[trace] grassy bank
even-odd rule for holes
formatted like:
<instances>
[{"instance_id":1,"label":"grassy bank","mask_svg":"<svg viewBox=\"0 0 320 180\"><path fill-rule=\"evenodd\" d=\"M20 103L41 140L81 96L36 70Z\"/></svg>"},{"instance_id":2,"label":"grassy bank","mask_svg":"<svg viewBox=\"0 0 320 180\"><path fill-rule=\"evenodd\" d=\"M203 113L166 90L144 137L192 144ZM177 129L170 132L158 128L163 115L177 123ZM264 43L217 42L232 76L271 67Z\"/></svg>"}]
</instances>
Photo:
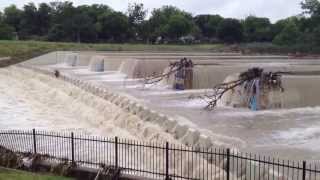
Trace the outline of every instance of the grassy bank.
<instances>
[{"instance_id":1,"label":"grassy bank","mask_svg":"<svg viewBox=\"0 0 320 180\"><path fill-rule=\"evenodd\" d=\"M203 45L157 45L135 44L91 44L65 43L45 42L33 41L0 41L0 57L11 57L11 61L4 61L0 62L0 67L8 66L8 65L17 63L52 51L63 50L102 51L198 51L213 52L226 51L225 46L217 44Z\"/></svg>"},{"instance_id":2,"label":"grassy bank","mask_svg":"<svg viewBox=\"0 0 320 180\"><path fill-rule=\"evenodd\" d=\"M0 167L0 180L74 180L70 178L68 178L55 176L43 175L36 174L22 171L12 170L4 169Z\"/></svg>"},{"instance_id":3,"label":"grassy bank","mask_svg":"<svg viewBox=\"0 0 320 180\"><path fill-rule=\"evenodd\" d=\"M49 52L61 50L71 50L94 51L173 51L196 52L238 52L240 51L246 54L285 54L299 52L313 53L320 52L320 47L314 47L294 46L286 47L278 46L268 43L257 43L234 45L212 44L186 45L158 45L136 44L107 44L65 43L46 42L34 41L0 41L0 57L11 57L11 61L0 61L0 67L2 67L17 63Z\"/></svg>"}]
</instances>

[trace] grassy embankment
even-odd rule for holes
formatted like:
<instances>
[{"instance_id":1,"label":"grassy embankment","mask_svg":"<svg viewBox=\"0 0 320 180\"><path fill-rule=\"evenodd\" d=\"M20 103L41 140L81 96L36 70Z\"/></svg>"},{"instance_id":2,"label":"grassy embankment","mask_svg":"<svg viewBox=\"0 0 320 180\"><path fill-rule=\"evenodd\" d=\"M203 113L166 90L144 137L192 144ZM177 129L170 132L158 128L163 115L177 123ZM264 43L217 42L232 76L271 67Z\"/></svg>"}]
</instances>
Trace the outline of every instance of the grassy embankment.
<instances>
[{"instance_id":1,"label":"grassy embankment","mask_svg":"<svg viewBox=\"0 0 320 180\"><path fill-rule=\"evenodd\" d=\"M11 57L11 61L4 61L0 62L0 67L3 67L12 64L18 63L25 60L50 52L60 50L67 50L98 51L203 51L210 52L225 51L223 45L157 45L135 44L91 44L65 43L43 42L35 41L0 41L0 57Z\"/></svg>"},{"instance_id":2,"label":"grassy embankment","mask_svg":"<svg viewBox=\"0 0 320 180\"><path fill-rule=\"evenodd\" d=\"M196 52L238 52L240 51L246 54L285 54L299 52L311 53L315 53L320 52L320 47L315 47L309 48L297 46L292 46L288 47L278 46L268 43L260 43L242 44L234 45L212 44L186 45L158 45L136 44L106 44L66 43L45 42L33 41L0 41L0 57L11 57L11 60L0 60L0 67L3 67L23 61L49 52L61 50L66 50L99 51L173 51Z\"/></svg>"},{"instance_id":3,"label":"grassy embankment","mask_svg":"<svg viewBox=\"0 0 320 180\"><path fill-rule=\"evenodd\" d=\"M68 178L56 176L42 175L32 173L28 172L21 171L15 170L4 169L0 167L0 180L73 180L72 178Z\"/></svg>"}]
</instances>

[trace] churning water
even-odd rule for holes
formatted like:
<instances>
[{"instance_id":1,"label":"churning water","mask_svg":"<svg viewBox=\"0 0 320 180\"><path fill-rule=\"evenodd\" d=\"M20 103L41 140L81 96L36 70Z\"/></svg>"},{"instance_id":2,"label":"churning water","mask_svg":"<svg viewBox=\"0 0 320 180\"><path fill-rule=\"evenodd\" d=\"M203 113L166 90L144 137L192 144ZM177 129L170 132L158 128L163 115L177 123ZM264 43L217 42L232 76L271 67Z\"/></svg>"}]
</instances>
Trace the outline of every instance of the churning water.
<instances>
[{"instance_id":1,"label":"churning water","mask_svg":"<svg viewBox=\"0 0 320 180\"><path fill-rule=\"evenodd\" d=\"M68 68L62 69L66 72L88 81L98 83L103 86L110 87L117 91L127 93L138 99L145 105L164 114L168 114L182 123L199 130L210 137L216 145L220 145L237 148L244 152L252 152L291 159L320 159L320 100L318 95L320 76L283 76L285 92L282 98L282 109L277 109L254 112L244 108L219 107L213 111L204 111L206 103L198 99L188 99L189 95L203 93L203 88L210 88L215 84L222 82L227 76L245 70L252 65L233 66L232 64L212 66L196 66L194 74L194 90L176 92L166 89L167 84L143 89L136 78L159 71L158 64L145 64L141 61L113 62L107 60L103 63L105 72L95 72L97 68L92 64L93 69L73 67L75 61L71 61ZM148 123L126 113L109 102L100 99L82 90L62 81L51 79L36 73L27 73L19 68L0 69L0 126L4 129L29 129L33 128L49 130L66 130L79 131L94 135L109 136L116 136L136 139L151 140L166 140L175 141L172 136L167 134L155 124ZM268 64L270 69L287 70L288 64L283 63L277 64ZM314 65L304 66L305 70L313 70L319 67ZM169 62L159 63L161 67ZM290 68L295 71L296 66ZM60 66L51 66L56 69Z\"/></svg>"}]
</instances>

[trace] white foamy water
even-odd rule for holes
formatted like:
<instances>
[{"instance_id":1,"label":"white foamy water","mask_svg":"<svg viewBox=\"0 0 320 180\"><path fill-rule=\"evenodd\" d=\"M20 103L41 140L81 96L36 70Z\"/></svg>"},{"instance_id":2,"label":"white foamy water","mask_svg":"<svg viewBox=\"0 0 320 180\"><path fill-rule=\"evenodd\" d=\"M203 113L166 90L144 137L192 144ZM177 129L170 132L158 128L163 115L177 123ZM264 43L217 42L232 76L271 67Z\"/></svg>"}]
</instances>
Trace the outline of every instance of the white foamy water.
<instances>
[{"instance_id":1,"label":"white foamy water","mask_svg":"<svg viewBox=\"0 0 320 180\"><path fill-rule=\"evenodd\" d=\"M251 152L289 159L293 159L302 160L300 159L313 160L320 159L320 107L311 107L288 109L267 110L255 112L244 108L237 109L228 107L219 107L212 111L207 111L203 109L207 103L196 100L175 100L168 100L158 103L162 110L167 112L173 115L181 111L189 119L193 122L194 128L201 129L202 132L212 136L214 140L217 144L222 143L225 145L239 148L242 152Z\"/></svg>"},{"instance_id":2,"label":"white foamy water","mask_svg":"<svg viewBox=\"0 0 320 180\"><path fill-rule=\"evenodd\" d=\"M129 139L139 139L139 141L147 141L151 140L160 141L167 141L177 143L174 138L161 131L159 127L148 122L143 122L132 115L128 115L123 111L110 103L78 88L68 83L43 75L31 72L31 71L13 67L14 68L0 69L0 125L1 129L24 129L28 130L35 128L39 130L77 132L93 135L112 137L116 136ZM223 171L219 168L214 172L210 172L216 168L212 163L205 167L200 166L191 160L183 158L180 152L181 156L170 160L170 164L176 164L175 172L185 174L197 174L201 175L201 172L207 172L215 176ZM164 153L152 155L148 152L143 150L139 154L139 158L150 157L154 158L156 162L164 163ZM151 168L148 162L132 162L128 160L120 158L120 164L127 164L142 167L146 169ZM90 161L98 161L99 157L93 157L89 156L91 150L98 150L87 146L85 151L77 152L85 156L91 157ZM13 143L8 139L3 139L2 143L11 147ZM183 164L193 165L195 169L186 169ZM42 152L45 147L39 146L37 151ZM63 152L59 156L65 157L67 152ZM103 146L99 146L100 150ZM198 159L202 158L199 155ZM201 179L206 179L206 176Z\"/></svg>"},{"instance_id":3,"label":"white foamy water","mask_svg":"<svg viewBox=\"0 0 320 180\"><path fill-rule=\"evenodd\" d=\"M0 100L0 125L1 129L30 129L34 128L38 129L58 131L76 131L93 135L97 135L111 137L117 136L127 138L145 140L173 140L174 138L162 131L160 127L148 122L144 122L136 116L127 113L113 104L103 99L82 90L66 82L54 79L47 76L36 73L32 73L31 71L13 67L14 68L0 69L0 87L1 91Z\"/></svg>"},{"instance_id":4,"label":"white foamy water","mask_svg":"<svg viewBox=\"0 0 320 180\"><path fill-rule=\"evenodd\" d=\"M105 124L103 127L99 122L89 121L90 117L90 113L94 113L90 107L86 110L87 116L79 116L79 112L75 111L80 107L73 107L71 102L76 101L71 97L57 89L51 87L32 77L23 77L23 74L12 76L12 73L20 73L12 69L1 69L0 74L0 125L1 129L27 129L29 130L33 128L39 129L59 131L63 130L74 131L79 131L94 135L127 136L131 137L129 133L111 125Z\"/></svg>"}]
</instances>

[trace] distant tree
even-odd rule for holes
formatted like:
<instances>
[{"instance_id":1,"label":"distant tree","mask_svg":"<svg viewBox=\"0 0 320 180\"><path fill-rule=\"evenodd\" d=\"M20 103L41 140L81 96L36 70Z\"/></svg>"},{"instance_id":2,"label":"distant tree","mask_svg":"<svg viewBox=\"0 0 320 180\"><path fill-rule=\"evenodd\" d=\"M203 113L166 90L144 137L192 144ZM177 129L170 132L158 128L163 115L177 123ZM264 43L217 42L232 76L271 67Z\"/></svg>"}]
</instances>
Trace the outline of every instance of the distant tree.
<instances>
[{"instance_id":1,"label":"distant tree","mask_svg":"<svg viewBox=\"0 0 320 180\"><path fill-rule=\"evenodd\" d=\"M193 19L191 14L183 11L173 6L163 6L163 7L156 9L153 10L151 14L151 16L149 20L152 34L153 38L157 37L158 36L171 36L167 33L171 33L169 31L169 22L172 16L175 16L180 15L179 18L182 19L181 16L185 17L183 19L184 23L183 24L187 22L185 21L189 21L190 24L194 24L192 23L192 19ZM172 34L170 35L174 36L176 35ZM172 21L176 22L174 19ZM172 23L171 21L171 25L172 27Z\"/></svg>"},{"instance_id":2,"label":"distant tree","mask_svg":"<svg viewBox=\"0 0 320 180\"><path fill-rule=\"evenodd\" d=\"M138 26L138 30L137 30L139 33L140 38L146 42L146 43L150 43L151 34L152 34L150 22L145 20L146 21L144 21Z\"/></svg>"},{"instance_id":3,"label":"distant tree","mask_svg":"<svg viewBox=\"0 0 320 180\"><path fill-rule=\"evenodd\" d=\"M52 21L54 25L50 28L48 35L48 39L51 41L65 41L88 42L95 42L97 39L96 21L95 23L94 19L98 17L100 13L93 11L91 6L84 6L74 7L71 2L55 2L50 4L52 12ZM99 6L93 6L95 8Z\"/></svg>"},{"instance_id":4,"label":"distant tree","mask_svg":"<svg viewBox=\"0 0 320 180\"><path fill-rule=\"evenodd\" d=\"M221 16L217 15L199 15L194 18L194 21L197 26L198 26L201 32L204 37L208 37L211 38L216 37L217 33L217 29L219 24L223 19Z\"/></svg>"},{"instance_id":5,"label":"distant tree","mask_svg":"<svg viewBox=\"0 0 320 180\"><path fill-rule=\"evenodd\" d=\"M224 42L228 43L232 43L241 42L243 38L243 28L239 20L228 18L220 22L217 30L218 38Z\"/></svg>"},{"instance_id":6,"label":"distant tree","mask_svg":"<svg viewBox=\"0 0 320 180\"><path fill-rule=\"evenodd\" d=\"M66 32L65 30L64 32L64 27L60 24L54 24L50 29L48 33L48 40L51 41L71 41L71 39L66 37L68 37L68 36Z\"/></svg>"},{"instance_id":7,"label":"distant tree","mask_svg":"<svg viewBox=\"0 0 320 180\"><path fill-rule=\"evenodd\" d=\"M244 21L243 23L244 27L244 32L246 41L251 42L268 42L272 41L273 37L271 24L268 18L261 18L253 16L248 16Z\"/></svg>"},{"instance_id":8,"label":"distant tree","mask_svg":"<svg viewBox=\"0 0 320 180\"><path fill-rule=\"evenodd\" d=\"M51 20L53 25L51 26L50 27L48 35L48 39L51 41L74 41L75 39L73 29L73 18L76 14L76 10L72 2L61 2L55 1L50 3L50 5L52 12L52 18Z\"/></svg>"},{"instance_id":9,"label":"distant tree","mask_svg":"<svg viewBox=\"0 0 320 180\"><path fill-rule=\"evenodd\" d=\"M319 25L315 28L314 29L312 35L312 39L315 46L320 46L320 25Z\"/></svg>"},{"instance_id":10,"label":"distant tree","mask_svg":"<svg viewBox=\"0 0 320 180\"><path fill-rule=\"evenodd\" d=\"M165 26L164 30L169 37L174 39L178 39L179 37L187 35L191 32L192 28L192 21L191 21L184 16L180 14L178 14L170 17L170 18L167 25Z\"/></svg>"},{"instance_id":11,"label":"distant tree","mask_svg":"<svg viewBox=\"0 0 320 180\"><path fill-rule=\"evenodd\" d=\"M136 38L141 38L142 34L144 34L143 30L142 25L145 26L145 23L144 25L141 23L144 23L147 13L147 10L144 9L144 5L143 4L139 4L135 3L133 4L129 4L128 9L128 18L130 29L130 35Z\"/></svg>"},{"instance_id":12,"label":"distant tree","mask_svg":"<svg viewBox=\"0 0 320 180\"><path fill-rule=\"evenodd\" d=\"M48 34L51 24L52 19L51 14L52 14L52 10L50 6L48 4L44 3L40 3L39 6L37 13L37 24L39 32L39 35L43 36Z\"/></svg>"},{"instance_id":13,"label":"distant tree","mask_svg":"<svg viewBox=\"0 0 320 180\"><path fill-rule=\"evenodd\" d=\"M54 41L65 41L88 42L95 42L97 39L97 35L96 24L95 20L99 17L104 9L109 10L109 6L98 6L100 5L74 7L72 2L54 2L50 4L52 11L53 16L52 21L54 25L51 28L49 34L49 40Z\"/></svg>"},{"instance_id":14,"label":"distant tree","mask_svg":"<svg viewBox=\"0 0 320 180\"><path fill-rule=\"evenodd\" d=\"M271 29L273 36L274 37L282 32L282 31L285 27L288 22L288 19L283 19L276 22L276 23L272 25L272 31Z\"/></svg>"},{"instance_id":15,"label":"distant tree","mask_svg":"<svg viewBox=\"0 0 320 180\"><path fill-rule=\"evenodd\" d=\"M114 10L107 5L99 4L94 4L90 6L86 5L82 5L77 7L78 13L85 14L89 16L93 21L95 23L97 23L99 18L103 15L107 13L110 13Z\"/></svg>"},{"instance_id":16,"label":"distant tree","mask_svg":"<svg viewBox=\"0 0 320 180\"><path fill-rule=\"evenodd\" d=\"M317 0L303 0L305 1L301 2L301 6L303 10L304 10L306 14L309 14L314 17L320 17L320 2Z\"/></svg>"},{"instance_id":17,"label":"distant tree","mask_svg":"<svg viewBox=\"0 0 320 180\"><path fill-rule=\"evenodd\" d=\"M273 41L275 44L282 45L292 45L296 44L299 38L300 34L298 27L295 22L291 21L289 21L285 26L283 30L275 37Z\"/></svg>"},{"instance_id":18,"label":"distant tree","mask_svg":"<svg viewBox=\"0 0 320 180\"><path fill-rule=\"evenodd\" d=\"M13 27L17 33L20 29L20 25L22 13L23 12L14 5L12 5L10 6L5 8L4 11L4 15L3 19L5 23Z\"/></svg>"},{"instance_id":19,"label":"distant tree","mask_svg":"<svg viewBox=\"0 0 320 180\"><path fill-rule=\"evenodd\" d=\"M138 25L142 23L145 19L147 14L147 10L144 9L144 5L142 4L135 3L133 4L129 4L128 9L128 18L130 25Z\"/></svg>"},{"instance_id":20,"label":"distant tree","mask_svg":"<svg viewBox=\"0 0 320 180\"><path fill-rule=\"evenodd\" d=\"M93 21L87 14L83 13L80 13L73 16L72 21L72 28L75 36L74 36L77 42L95 42L97 38L97 34L95 25Z\"/></svg>"},{"instance_id":21,"label":"distant tree","mask_svg":"<svg viewBox=\"0 0 320 180\"><path fill-rule=\"evenodd\" d=\"M34 3L30 3L25 5L24 4L22 16L20 24L20 36L24 39L29 37L30 36L35 35L39 35L40 33L38 27L38 20L37 9Z\"/></svg>"},{"instance_id":22,"label":"distant tree","mask_svg":"<svg viewBox=\"0 0 320 180\"><path fill-rule=\"evenodd\" d=\"M124 41L128 34L129 26L128 17L124 14L120 12L113 12L104 15L100 17L98 27L99 27L98 30L100 37L102 37L104 39L108 39L112 41L118 41L116 42L123 41Z\"/></svg>"},{"instance_id":23,"label":"distant tree","mask_svg":"<svg viewBox=\"0 0 320 180\"><path fill-rule=\"evenodd\" d=\"M70 25L70 18L74 16L77 12L76 8L74 7L72 2L65 1L65 2L54 1L50 3L50 6L52 10L52 14L53 16L52 20L53 24L60 24L66 26Z\"/></svg>"},{"instance_id":24,"label":"distant tree","mask_svg":"<svg viewBox=\"0 0 320 180\"><path fill-rule=\"evenodd\" d=\"M0 22L0 40L11 40L14 38L14 34L15 30L14 27L11 26L3 22Z\"/></svg>"}]
</instances>

